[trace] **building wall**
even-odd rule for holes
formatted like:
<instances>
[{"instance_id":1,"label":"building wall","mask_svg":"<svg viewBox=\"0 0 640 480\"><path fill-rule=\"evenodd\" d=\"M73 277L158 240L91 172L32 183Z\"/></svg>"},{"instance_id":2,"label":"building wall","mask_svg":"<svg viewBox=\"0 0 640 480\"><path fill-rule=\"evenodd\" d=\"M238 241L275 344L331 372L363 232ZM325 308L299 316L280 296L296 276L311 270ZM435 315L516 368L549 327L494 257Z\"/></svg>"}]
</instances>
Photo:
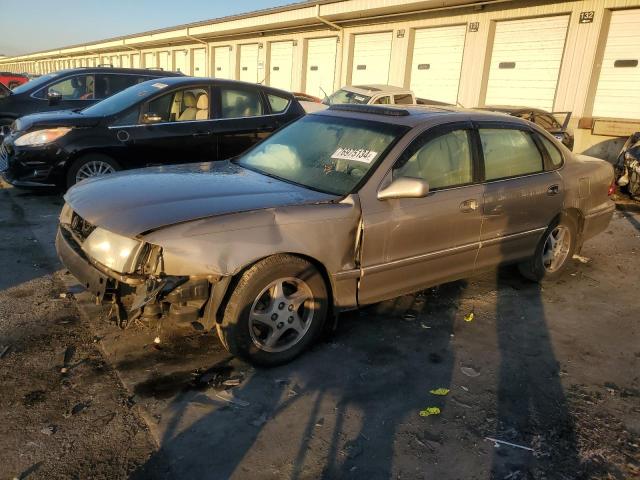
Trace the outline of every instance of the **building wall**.
<instances>
[{"instance_id":1,"label":"building wall","mask_svg":"<svg viewBox=\"0 0 640 480\"><path fill-rule=\"evenodd\" d=\"M214 48L222 46L230 48L231 77L240 78L240 45L259 43L257 80L269 84L269 55L271 42L289 40L294 42L292 90L304 92L308 39L335 36L338 41L333 89L351 83L355 35L388 31L392 34L389 84L409 87L410 81L412 52L416 29L442 26L467 25L457 103L467 107L483 106L486 98L490 62L497 22L560 15L569 15L565 43L553 106L555 111L572 111L572 125L576 135L575 151L609 157L617 155L621 141L616 135L624 136L628 130L640 129L640 111L636 122L611 123L609 130L598 127L604 135L592 133L594 123L591 118L611 12L618 9L640 8L640 0L531 1L527 0L499 1L479 7L427 9L445 4L452 8L463 0L445 2L430 0L347 0L334 2L324 1L318 6L307 3L281 11L158 32L19 57L0 59L0 70L41 74L61 69L109 63L111 58L140 54L140 65L144 67L145 53L154 53L156 66L160 52L169 52L169 69L174 69L175 52L187 50L187 74L193 73L193 53L195 49L207 48L206 75L215 76ZM592 23L579 23L581 12L594 12ZM340 27L334 29L317 18L317 14Z\"/></svg>"}]
</instances>

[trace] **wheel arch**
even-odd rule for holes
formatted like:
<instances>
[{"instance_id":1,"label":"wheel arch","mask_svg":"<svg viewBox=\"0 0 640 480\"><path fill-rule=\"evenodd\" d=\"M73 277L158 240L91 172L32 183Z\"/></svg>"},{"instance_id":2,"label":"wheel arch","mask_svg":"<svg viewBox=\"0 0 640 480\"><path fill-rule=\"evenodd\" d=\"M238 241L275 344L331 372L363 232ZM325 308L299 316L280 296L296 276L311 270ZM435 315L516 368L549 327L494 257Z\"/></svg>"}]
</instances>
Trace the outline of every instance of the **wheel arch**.
<instances>
[{"instance_id":1,"label":"wheel arch","mask_svg":"<svg viewBox=\"0 0 640 480\"><path fill-rule=\"evenodd\" d=\"M576 246L575 253L579 255L583 242L584 216L581 211L577 208L573 207L568 207L570 208L563 209L554 220L560 220L564 217L568 217L574 221L576 226Z\"/></svg>"}]
</instances>

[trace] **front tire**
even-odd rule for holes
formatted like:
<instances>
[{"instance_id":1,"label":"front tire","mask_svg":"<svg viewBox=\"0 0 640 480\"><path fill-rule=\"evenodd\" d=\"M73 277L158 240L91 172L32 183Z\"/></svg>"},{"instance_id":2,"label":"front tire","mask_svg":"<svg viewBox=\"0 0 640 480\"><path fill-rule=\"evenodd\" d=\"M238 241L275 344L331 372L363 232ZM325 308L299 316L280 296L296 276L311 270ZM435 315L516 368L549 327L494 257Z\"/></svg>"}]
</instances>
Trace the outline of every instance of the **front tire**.
<instances>
[{"instance_id":1,"label":"front tire","mask_svg":"<svg viewBox=\"0 0 640 480\"><path fill-rule=\"evenodd\" d=\"M217 331L222 343L229 352L258 365L273 366L287 363L299 355L315 341L321 332L327 316L328 308L328 294L324 278L312 264L298 257L290 255L274 255L258 262L244 272L233 290L225 309L222 323L217 325Z\"/></svg>"},{"instance_id":2,"label":"front tire","mask_svg":"<svg viewBox=\"0 0 640 480\"><path fill-rule=\"evenodd\" d=\"M533 281L538 282L545 280L551 280L560 276L573 256L576 248L577 240L577 226L572 217L564 215L559 220L555 220L547 229L541 239L536 249L534 256L518 265L520 273L526 278Z\"/></svg>"},{"instance_id":3,"label":"front tire","mask_svg":"<svg viewBox=\"0 0 640 480\"><path fill-rule=\"evenodd\" d=\"M80 157L76 160L68 170L66 179L67 189L71 187L82 180L114 173L122 169L118 163L110 157L100 154L91 154Z\"/></svg>"}]
</instances>

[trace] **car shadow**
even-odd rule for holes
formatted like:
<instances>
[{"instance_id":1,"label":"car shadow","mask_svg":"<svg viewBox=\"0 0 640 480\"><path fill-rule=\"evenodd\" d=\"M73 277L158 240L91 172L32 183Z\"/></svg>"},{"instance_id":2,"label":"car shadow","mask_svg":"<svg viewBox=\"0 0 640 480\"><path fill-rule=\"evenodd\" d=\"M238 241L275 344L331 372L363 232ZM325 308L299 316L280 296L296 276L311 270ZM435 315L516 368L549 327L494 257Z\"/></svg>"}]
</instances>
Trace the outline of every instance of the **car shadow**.
<instances>
[{"instance_id":1,"label":"car shadow","mask_svg":"<svg viewBox=\"0 0 640 480\"><path fill-rule=\"evenodd\" d=\"M445 426L441 422L420 416L419 412L427 407L446 408L446 397L431 395L428 391L440 388L450 389L455 356L450 346L459 299L466 286L466 282L456 282L429 291L397 298L343 316L334 335L288 365L270 369L258 369L232 393L246 405L232 403L221 404L216 391L182 391L172 402L173 416L163 434L159 451L130 477L136 479L161 478L389 478L393 476L397 438L400 428L414 448L434 448L442 442ZM182 426L196 404L199 409L212 409L186 428Z\"/></svg>"}]
</instances>

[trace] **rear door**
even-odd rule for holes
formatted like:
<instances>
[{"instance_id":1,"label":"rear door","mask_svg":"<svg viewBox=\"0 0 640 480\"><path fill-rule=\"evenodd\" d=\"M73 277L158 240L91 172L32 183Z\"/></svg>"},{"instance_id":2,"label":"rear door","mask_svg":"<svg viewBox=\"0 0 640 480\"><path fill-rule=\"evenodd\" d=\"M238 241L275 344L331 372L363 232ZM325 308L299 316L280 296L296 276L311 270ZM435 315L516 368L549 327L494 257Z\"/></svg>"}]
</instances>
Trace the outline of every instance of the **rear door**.
<instances>
[{"instance_id":1,"label":"rear door","mask_svg":"<svg viewBox=\"0 0 640 480\"><path fill-rule=\"evenodd\" d=\"M270 135L277 127L277 118L271 114L259 87L246 85L230 86L222 85L216 87L214 95L217 115L213 128L213 133L217 140L218 159L227 159L238 155L260 140Z\"/></svg>"},{"instance_id":2,"label":"rear door","mask_svg":"<svg viewBox=\"0 0 640 480\"><path fill-rule=\"evenodd\" d=\"M541 236L557 214L561 211L564 199L564 186L561 177L551 164L550 156L528 126L495 122L477 122L478 136L482 153L485 184L483 203L483 214L481 239L482 245L478 259L478 267L485 267L529 257L533 254Z\"/></svg>"}]
</instances>

